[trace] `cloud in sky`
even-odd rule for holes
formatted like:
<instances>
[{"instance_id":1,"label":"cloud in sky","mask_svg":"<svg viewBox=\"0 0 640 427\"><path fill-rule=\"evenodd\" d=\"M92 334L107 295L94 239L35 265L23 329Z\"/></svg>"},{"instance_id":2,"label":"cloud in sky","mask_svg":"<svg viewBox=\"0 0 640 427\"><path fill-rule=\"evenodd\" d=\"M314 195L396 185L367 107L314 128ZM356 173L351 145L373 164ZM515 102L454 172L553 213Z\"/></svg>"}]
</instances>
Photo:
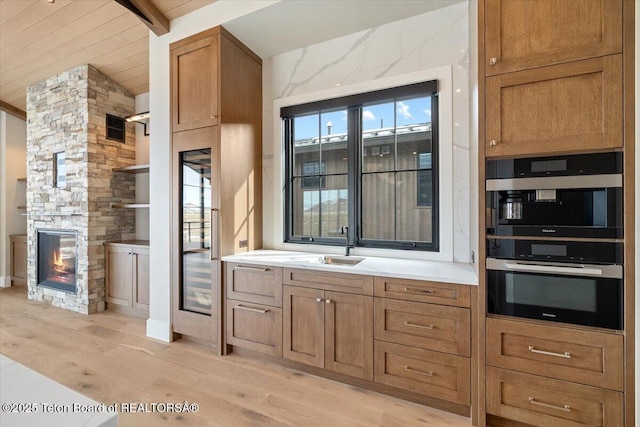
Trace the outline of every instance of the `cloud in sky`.
<instances>
[{"instance_id":1,"label":"cloud in sky","mask_svg":"<svg viewBox=\"0 0 640 427\"><path fill-rule=\"evenodd\" d=\"M404 119L408 119L413 118L413 117L409 111L410 107L402 101L397 103L397 113L401 115Z\"/></svg>"},{"instance_id":2,"label":"cloud in sky","mask_svg":"<svg viewBox=\"0 0 640 427\"><path fill-rule=\"evenodd\" d=\"M431 109L425 109L424 112L426 115L430 117L431 115Z\"/></svg>"},{"instance_id":3,"label":"cloud in sky","mask_svg":"<svg viewBox=\"0 0 640 427\"><path fill-rule=\"evenodd\" d=\"M365 121L369 121L376 120L376 118L372 111L366 110L364 110L362 114L363 120Z\"/></svg>"}]
</instances>

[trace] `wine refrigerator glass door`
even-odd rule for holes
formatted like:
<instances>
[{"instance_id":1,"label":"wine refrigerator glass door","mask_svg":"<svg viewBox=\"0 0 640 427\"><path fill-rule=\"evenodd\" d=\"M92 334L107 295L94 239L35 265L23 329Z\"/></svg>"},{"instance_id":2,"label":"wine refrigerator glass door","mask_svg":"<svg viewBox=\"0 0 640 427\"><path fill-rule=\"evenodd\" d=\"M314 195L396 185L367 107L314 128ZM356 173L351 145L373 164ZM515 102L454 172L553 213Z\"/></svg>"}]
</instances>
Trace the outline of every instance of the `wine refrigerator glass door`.
<instances>
[{"instance_id":1,"label":"wine refrigerator glass door","mask_svg":"<svg viewBox=\"0 0 640 427\"><path fill-rule=\"evenodd\" d=\"M215 132L212 127L173 133L173 203L172 288L172 322L174 332L203 339L215 343L217 339L218 288L220 281L220 263L218 255L218 235L217 184Z\"/></svg>"}]
</instances>

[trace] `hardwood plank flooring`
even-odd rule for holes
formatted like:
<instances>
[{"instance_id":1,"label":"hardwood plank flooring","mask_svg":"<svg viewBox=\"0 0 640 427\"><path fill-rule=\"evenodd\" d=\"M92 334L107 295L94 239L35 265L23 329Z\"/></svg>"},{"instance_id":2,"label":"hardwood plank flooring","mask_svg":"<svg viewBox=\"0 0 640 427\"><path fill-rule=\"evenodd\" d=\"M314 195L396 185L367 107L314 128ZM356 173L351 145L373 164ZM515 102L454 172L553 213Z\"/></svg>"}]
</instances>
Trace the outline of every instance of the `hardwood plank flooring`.
<instances>
[{"instance_id":1,"label":"hardwood plank flooring","mask_svg":"<svg viewBox=\"0 0 640 427\"><path fill-rule=\"evenodd\" d=\"M197 413L119 413L120 426L252 426L355 426L405 427L410 426L448 427L471 426L470 419L294 370L260 360L234 355L219 357L207 346L188 340L165 343L145 337L145 321L109 311L87 316L26 300L26 286L0 289L0 352L26 366L101 403L162 403L187 401L200 405Z\"/></svg>"}]
</instances>

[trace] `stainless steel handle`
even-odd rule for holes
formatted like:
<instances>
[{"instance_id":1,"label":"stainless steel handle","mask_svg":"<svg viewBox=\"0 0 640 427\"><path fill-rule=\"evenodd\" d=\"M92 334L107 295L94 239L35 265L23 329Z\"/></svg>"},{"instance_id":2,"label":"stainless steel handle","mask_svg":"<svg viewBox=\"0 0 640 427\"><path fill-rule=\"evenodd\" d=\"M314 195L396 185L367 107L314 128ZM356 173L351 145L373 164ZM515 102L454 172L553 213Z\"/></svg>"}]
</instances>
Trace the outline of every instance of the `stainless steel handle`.
<instances>
[{"instance_id":1,"label":"stainless steel handle","mask_svg":"<svg viewBox=\"0 0 640 427\"><path fill-rule=\"evenodd\" d=\"M246 311L254 312L256 313L265 314L269 312L269 310L265 309L260 309L249 307L248 307L241 305L237 305L233 308L238 309L240 309Z\"/></svg>"},{"instance_id":2,"label":"stainless steel handle","mask_svg":"<svg viewBox=\"0 0 640 427\"><path fill-rule=\"evenodd\" d=\"M324 300L321 298L316 298L316 302L321 302Z\"/></svg>"},{"instance_id":3,"label":"stainless steel handle","mask_svg":"<svg viewBox=\"0 0 640 427\"><path fill-rule=\"evenodd\" d=\"M234 270L243 270L252 271L267 272L271 270L268 268L261 268L255 267L241 266L239 265L234 267Z\"/></svg>"},{"instance_id":4,"label":"stainless steel handle","mask_svg":"<svg viewBox=\"0 0 640 427\"><path fill-rule=\"evenodd\" d=\"M528 346L528 350L533 353L557 357L565 358L570 359L571 357L571 353L569 352L559 353L551 352L540 350L535 349L533 346Z\"/></svg>"},{"instance_id":5,"label":"stainless steel handle","mask_svg":"<svg viewBox=\"0 0 640 427\"><path fill-rule=\"evenodd\" d=\"M324 301L327 303L325 304L331 304L332 302L332 300L328 299Z\"/></svg>"},{"instance_id":6,"label":"stainless steel handle","mask_svg":"<svg viewBox=\"0 0 640 427\"><path fill-rule=\"evenodd\" d=\"M505 267L506 269L515 271L532 272L541 272L567 274L574 274L600 276L602 275L602 269L598 268L576 267L567 267L548 265L526 264L512 263L506 262Z\"/></svg>"},{"instance_id":7,"label":"stainless steel handle","mask_svg":"<svg viewBox=\"0 0 640 427\"><path fill-rule=\"evenodd\" d=\"M498 141L496 140L491 140L489 143L490 146L496 146L498 145Z\"/></svg>"},{"instance_id":8,"label":"stainless steel handle","mask_svg":"<svg viewBox=\"0 0 640 427\"><path fill-rule=\"evenodd\" d=\"M489 60L489 64L493 66L494 64L495 66L497 62L497 58L495 57L491 57Z\"/></svg>"},{"instance_id":9,"label":"stainless steel handle","mask_svg":"<svg viewBox=\"0 0 640 427\"><path fill-rule=\"evenodd\" d=\"M622 187L623 179L622 174L603 174L599 175L587 175L565 176L543 177L510 178L490 179L486 180L486 191L525 190L538 190L551 189L555 190L580 188L584 189L607 188L615 188Z\"/></svg>"},{"instance_id":10,"label":"stainless steel handle","mask_svg":"<svg viewBox=\"0 0 640 427\"><path fill-rule=\"evenodd\" d=\"M552 405L536 401L533 397L528 397L528 399L531 404L543 407L557 410L565 412L570 412L572 408L568 405L560 406Z\"/></svg>"},{"instance_id":11,"label":"stainless steel handle","mask_svg":"<svg viewBox=\"0 0 640 427\"><path fill-rule=\"evenodd\" d=\"M433 330L435 326L433 324L425 325L416 324L408 321L404 321L404 325L407 326L418 328Z\"/></svg>"},{"instance_id":12,"label":"stainless steel handle","mask_svg":"<svg viewBox=\"0 0 640 427\"><path fill-rule=\"evenodd\" d=\"M212 208L210 214L210 250L211 260L219 260L219 250L218 227L218 208Z\"/></svg>"},{"instance_id":13,"label":"stainless steel handle","mask_svg":"<svg viewBox=\"0 0 640 427\"><path fill-rule=\"evenodd\" d=\"M424 375L429 376L434 376L434 372L432 371L427 371L417 370L405 365L404 368L405 371L415 373Z\"/></svg>"},{"instance_id":14,"label":"stainless steel handle","mask_svg":"<svg viewBox=\"0 0 640 427\"><path fill-rule=\"evenodd\" d=\"M405 287L404 292L422 293L429 294L435 294L435 291L428 289L422 290L424 289L420 289Z\"/></svg>"}]
</instances>

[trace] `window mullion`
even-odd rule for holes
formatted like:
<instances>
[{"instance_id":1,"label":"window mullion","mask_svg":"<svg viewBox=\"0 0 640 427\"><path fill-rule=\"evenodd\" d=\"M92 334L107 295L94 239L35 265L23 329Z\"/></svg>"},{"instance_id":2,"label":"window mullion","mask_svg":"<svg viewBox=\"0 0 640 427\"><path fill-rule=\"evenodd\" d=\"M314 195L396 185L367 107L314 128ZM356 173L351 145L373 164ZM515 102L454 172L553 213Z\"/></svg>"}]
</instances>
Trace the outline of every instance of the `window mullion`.
<instances>
[{"instance_id":1,"label":"window mullion","mask_svg":"<svg viewBox=\"0 0 640 427\"><path fill-rule=\"evenodd\" d=\"M360 229L359 227L360 219L360 202L359 198L360 170L361 120L362 108L353 108L348 111L348 136L347 140L348 148L348 168L347 172L348 190L348 223L351 239L350 243L357 247Z\"/></svg>"}]
</instances>

